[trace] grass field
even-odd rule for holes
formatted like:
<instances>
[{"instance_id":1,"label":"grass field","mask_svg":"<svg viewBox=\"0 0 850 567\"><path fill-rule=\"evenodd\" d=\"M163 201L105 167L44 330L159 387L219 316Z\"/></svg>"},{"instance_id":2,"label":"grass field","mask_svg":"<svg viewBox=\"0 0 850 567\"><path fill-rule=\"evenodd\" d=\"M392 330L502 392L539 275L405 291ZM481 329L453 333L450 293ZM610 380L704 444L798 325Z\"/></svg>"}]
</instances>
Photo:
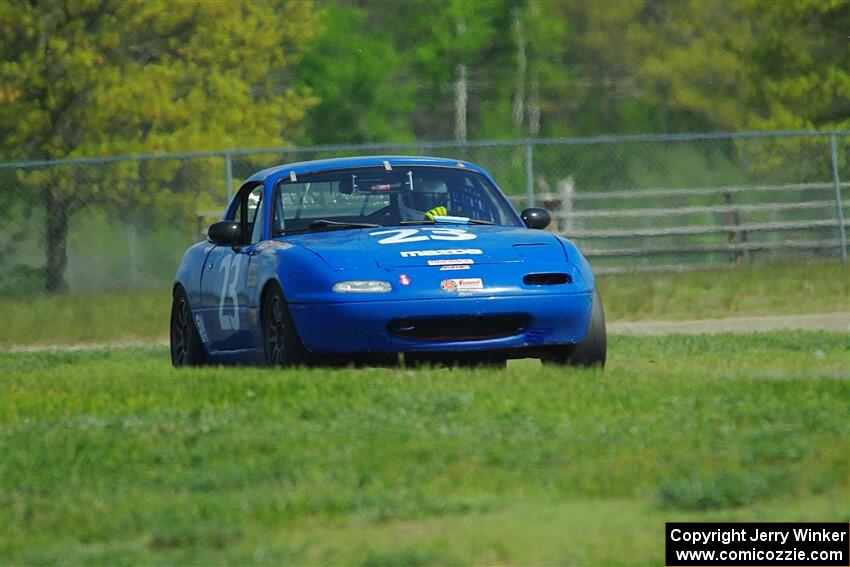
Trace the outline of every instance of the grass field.
<instances>
[{"instance_id":1,"label":"grass field","mask_svg":"<svg viewBox=\"0 0 850 567\"><path fill-rule=\"evenodd\" d=\"M747 265L734 268L704 270L682 273L609 275L600 277L600 286L609 320L672 319L718 318L741 315L768 315L847 311L850 305L848 294L850 279L848 264L836 261L794 262ZM93 294L70 294L55 296L34 296L28 299L0 299L0 346L35 344L69 344L91 342L117 342L166 338L170 305L170 289L163 288L138 291L115 291Z\"/></svg>"},{"instance_id":2,"label":"grass field","mask_svg":"<svg viewBox=\"0 0 850 567\"><path fill-rule=\"evenodd\" d=\"M814 332L749 335L612 337L609 367L602 371L557 369L522 360L503 370L386 369L277 371L254 368L170 369L165 348L26 353L1 352L0 558L3 564L341 563L366 565L487 564L663 565L663 522L674 520L792 520L849 521L850 423L847 335Z\"/></svg>"}]
</instances>

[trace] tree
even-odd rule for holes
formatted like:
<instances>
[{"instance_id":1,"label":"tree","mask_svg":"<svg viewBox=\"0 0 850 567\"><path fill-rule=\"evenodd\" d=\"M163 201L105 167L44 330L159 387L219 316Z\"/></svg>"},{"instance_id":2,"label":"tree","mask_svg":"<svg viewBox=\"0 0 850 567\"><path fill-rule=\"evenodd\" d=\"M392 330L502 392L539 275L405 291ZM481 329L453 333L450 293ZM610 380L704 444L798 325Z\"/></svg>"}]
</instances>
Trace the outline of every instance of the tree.
<instances>
[{"instance_id":1,"label":"tree","mask_svg":"<svg viewBox=\"0 0 850 567\"><path fill-rule=\"evenodd\" d=\"M316 102L310 95L289 87L280 74L297 62L316 28L312 4L300 1L203 3L173 3L162 0L137 1L87 0L68 2L1 0L0 5L0 129L0 150L3 159L51 159L146 152L215 149L224 147L281 145L296 138L306 110ZM37 185L45 206L46 286L50 292L64 288L68 229L72 216L95 200L110 199L126 207L136 194L149 202L158 201L152 191L167 190L167 178L188 173L178 163L147 177L157 184L142 191L122 191L122 185L141 178L140 173L116 168L115 177L91 185L53 169L25 175L20 181Z\"/></svg>"},{"instance_id":2,"label":"tree","mask_svg":"<svg viewBox=\"0 0 850 567\"><path fill-rule=\"evenodd\" d=\"M570 71L564 61L568 40L568 25L565 17L553 17L548 4L539 0L530 0L514 9L514 45L517 55L516 80L512 110L512 120L516 135L540 136L543 121L547 121L555 116L567 90Z\"/></svg>"},{"instance_id":3,"label":"tree","mask_svg":"<svg viewBox=\"0 0 850 567\"><path fill-rule=\"evenodd\" d=\"M413 137L410 115L414 105L415 84L403 77L405 69L403 54L395 49L392 34L380 33L369 21L370 13L356 6L344 4L330 4L321 14L321 33L298 65L296 74L298 83L311 91L320 102L307 113L305 133L301 140L303 144L352 143L383 141L410 141Z\"/></svg>"},{"instance_id":4,"label":"tree","mask_svg":"<svg viewBox=\"0 0 850 567\"><path fill-rule=\"evenodd\" d=\"M393 34L395 48L409 60L407 78L416 88L416 106L413 117L415 132L421 137L433 139L466 139L477 122L482 100L492 79L486 72L486 62L492 59L499 48L499 23L509 12L509 4L500 0L481 0L474 2L459 0L441 0L430 2L389 3L380 1L368 3L369 9L380 12L374 23L381 29Z\"/></svg>"},{"instance_id":5,"label":"tree","mask_svg":"<svg viewBox=\"0 0 850 567\"><path fill-rule=\"evenodd\" d=\"M668 18L671 30L700 23L701 18L697 13L682 17L672 12L678 2L641 0L622 2L588 2L570 0L557 4L558 13L547 12L548 19L565 22L569 29L563 61L569 73L553 96L560 102L549 119L560 127L562 134L583 135L670 131L675 130L685 116L669 116L667 102L661 92L657 99L649 96L647 86L641 83L639 71L646 60L666 50L670 40L658 30Z\"/></svg>"},{"instance_id":6,"label":"tree","mask_svg":"<svg viewBox=\"0 0 850 567\"><path fill-rule=\"evenodd\" d=\"M622 58L638 87L639 97L667 114L663 130L719 130L797 128L838 128L850 124L850 47L847 40L847 30L850 25L850 0L777 2L770 0L749 0L745 2L707 2L691 0L687 2L648 2L626 6L636 10L631 28L624 38L632 55Z\"/></svg>"},{"instance_id":7,"label":"tree","mask_svg":"<svg viewBox=\"0 0 850 567\"><path fill-rule=\"evenodd\" d=\"M758 74L751 101L752 109L747 118L747 126L762 129L820 128L845 129L850 125L850 18L850 0L799 0L795 2L774 2L767 0L751 0L741 9L752 23L754 38L748 60L751 71Z\"/></svg>"}]
</instances>

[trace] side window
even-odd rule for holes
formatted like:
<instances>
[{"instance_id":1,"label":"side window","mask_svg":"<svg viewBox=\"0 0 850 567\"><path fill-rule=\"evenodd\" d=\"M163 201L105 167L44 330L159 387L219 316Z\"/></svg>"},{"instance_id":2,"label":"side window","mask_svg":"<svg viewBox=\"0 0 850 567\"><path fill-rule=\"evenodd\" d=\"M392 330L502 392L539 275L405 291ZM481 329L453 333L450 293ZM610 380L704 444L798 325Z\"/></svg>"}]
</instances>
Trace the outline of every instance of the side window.
<instances>
[{"instance_id":1,"label":"side window","mask_svg":"<svg viewBox=\"0 0 850 567\"><path fill-rule=\"evenodd\" d=\"M259 240L262 229L262 206L263 185L258 185L248 194L245 203L246 218L245 219L244 234L251 234L250 242L253 243Z\"/></svg>"},{"instance_id":2,"label":"side window","mask_svg":"<svg viewBox=\"0 0 850 567\"><path fill-rule=\"evenodd\" d=\"M265 204L263 201L261 195L259 203L255 210L254 216L254 220L251 235L250 243L254 244L260 241L262 237L262 221L264 214Z\"/></svg>"},{"instance_id":3,"label":"side window","mask_svg":"<svg viewBox=\"0 0 850 567\"><path fill-rule=\"evenodd\" d=\"M239 222L242 226L243 242L255 242L259 240L262 229L262 222L256 223L254 221L262 218L262 206L263 184L246 187L242 187L239 192L235 207L225 220L230 220Z\"/></svg>"},{"instance_id":4,"label":"side window","mask_svg":"<svg viewBox=\"0 0 850 567\"><path fill-rule=\"evenodd\" d=\"M273 235L279 235L285 227L283 202L280 185L279 183L275 191L272 229Z\"/></svg>"}]
</instances>

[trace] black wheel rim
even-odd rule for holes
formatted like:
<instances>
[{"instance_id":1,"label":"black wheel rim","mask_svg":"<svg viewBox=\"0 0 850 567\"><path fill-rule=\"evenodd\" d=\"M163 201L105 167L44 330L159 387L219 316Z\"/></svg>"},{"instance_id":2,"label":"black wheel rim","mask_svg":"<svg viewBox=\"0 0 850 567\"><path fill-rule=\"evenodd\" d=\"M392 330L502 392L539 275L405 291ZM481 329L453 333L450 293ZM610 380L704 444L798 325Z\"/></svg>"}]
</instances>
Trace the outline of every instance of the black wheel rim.
<instances>
[{"instance_id":1,"label":"black wheel rim","mask_svg":"<svg viewBox=\"0 0 850 567\"><path fill-rule=\"evenodd\" d=\"M190 332L190 319L188 305L185 299L181 298L176 306L172 324L171 342L173 362L176 364L186 364L188 357L188 351Z\"/></svg>"},{"instance_id":2,"label":"black wheel rim","mask_svg":"<svg viewBox=\"0 0 850 567\"><path fill-rule=\"evenodd\" d=\"M285 343L284 308L280 297L274 296L271 300L269 307L266 323L266 349L269 363L274 364L283 364L285 357Z\"/></svg>"}]
</instances>

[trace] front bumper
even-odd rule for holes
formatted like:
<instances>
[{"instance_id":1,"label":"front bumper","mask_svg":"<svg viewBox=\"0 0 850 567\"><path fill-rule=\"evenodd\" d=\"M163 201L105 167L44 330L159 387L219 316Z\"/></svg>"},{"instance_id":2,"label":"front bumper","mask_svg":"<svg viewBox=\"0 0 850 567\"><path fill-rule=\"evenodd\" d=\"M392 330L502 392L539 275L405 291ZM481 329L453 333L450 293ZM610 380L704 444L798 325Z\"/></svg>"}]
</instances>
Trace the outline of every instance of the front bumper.
<instances>
[{"instance_id":1,"label":"front bumper","mask_svg":"<svg viewBox=\"0 0 850 567\"><path fill-rule=\"evenodd\" d=\"M300 338L307 349L314 353L331 354L414 352L456 352L510 349L576 343L583 339L591 322L592 292L582 293L537 295L533 296L459 297L442 299L392 300L327 303L290 303L289 308ZM390 321L401 318L500 316L523 316L527 322L523 329L514 334L492 338L470 339L413 339L392 334L388 329Z\"/></svg>"}]
</instances>

